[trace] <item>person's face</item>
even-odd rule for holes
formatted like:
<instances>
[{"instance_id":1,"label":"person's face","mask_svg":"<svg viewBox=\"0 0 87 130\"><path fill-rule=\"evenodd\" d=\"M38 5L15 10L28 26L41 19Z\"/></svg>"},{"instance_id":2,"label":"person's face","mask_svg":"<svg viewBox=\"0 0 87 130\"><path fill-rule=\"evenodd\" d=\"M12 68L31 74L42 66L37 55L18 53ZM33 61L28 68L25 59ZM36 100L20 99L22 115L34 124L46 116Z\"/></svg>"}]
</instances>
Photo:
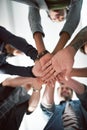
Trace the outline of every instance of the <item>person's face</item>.
<instances>
[{"instance_id":1,"label":"person's face","mask_svg":"<svg viewBox=\"0 0 87 130\"><path fill-rule=\"evenodd\" d=\"M67 13L66 14L66 9L62 9L60 10L50 10L49 12L49 16L52 21L59 22L63 21L66 17Z\"/></svg>"},{"instance_id":2,"label":"person's face","mask_svg":"<svg viewBox=\"0 0 87 130\"><path fill-rule=\"evenodd\" d=\"M73 93L71 89L68 87L64 85L61 85L59 88L59 95L60 97L65 99L66 100L70 100L72 97L72 93Z\"/></svg>"}]
</instances>

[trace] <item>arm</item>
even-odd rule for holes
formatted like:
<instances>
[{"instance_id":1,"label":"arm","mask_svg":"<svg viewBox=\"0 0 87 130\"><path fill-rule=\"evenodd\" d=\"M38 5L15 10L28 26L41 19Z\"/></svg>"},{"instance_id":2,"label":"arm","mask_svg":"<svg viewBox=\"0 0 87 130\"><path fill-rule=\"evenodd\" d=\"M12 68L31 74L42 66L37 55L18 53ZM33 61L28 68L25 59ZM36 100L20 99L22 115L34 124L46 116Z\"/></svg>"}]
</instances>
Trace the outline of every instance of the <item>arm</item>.
<instances>
[{"instance_id":1,"label":"arm","mask_svg":"<svg viewBox=\"0 0 87 130\"><path fill-rule=\"evenodd\" d=\"M40 91L42 87L42 82L39 78L35 78L23 77L18 77L14 78L9 78L4 81L3 82L2 84L5 88L7 86L16 87L24 85L22 86L25 87L25 89L29 90L30 88L30 86L33 87L33 91L31 96L29 100L28 107L27 115L28 114L29 114L35 110L39 102L40 96ZM26 88L26 84L27 86L28 84L29 88Z\"/></svg>"},{"instance_id":2,"label":"arm","mask_svg":"<svg viewBox=\"0 0 87 130\"><path fill-rule=\"evenodd\" d=\"M74 58L78 50L79 49L86 43L87 39L87 27L86 27L82 29L75 37L67 47L57 53L57 55L55 55L52 59L52 63L54 67L55 65L55 71L56 69L57 73L60 73L62 71L67 71L65 72L69 77L70 72L71 72L74 61ZM57 58L58 56L58 60ZM59 64L59 68L58 66Z\"/></svg>"},{"instance_id":3,"label":"arm","mask_svg":"<svg viewBox=\"0 0 87 130\"><path fill-rule=\"evenodd\" d=\"M3 81L2 85L5 86L9 86L16 87L20 86L24 85L22 86L29 84L31 84L32 88L33 86L35 90L36 89L40 90L42 86L42 82L41 79L37 78L25 77L18 76L20 77L12 78L8 78L4 81Z\"/></svg>"},{"instance_id":4,"label":"arm","mask_svg":"<svg viewBox=\"0 0 87 130\"><path fill-rule=\"evenodd\" d=\"M35 60L37 55L37 51L33 46L28 43L27 42L24 38L17 36L13 34L4 28L5 27L0 26L0 41L4 42L6 44L10 44L11 45L22 52L24 52L26 55L31 57L31 59ZM20 45L21 43L21 47Z\"/></svg>"},{"instance_id":5,"label":"arm","mask_svg":"<svg viewBox=\"0 0 87 130\"><path fill-rule=\"evenodd\" d=\"M64 47L70 38L73 33L77 27L79 23L80 19L82 5L82 1L84 0L81 0L77 1L72 1L71 5L70 6L67 18L62 30L61 30L60 34L60 38L57 44L57 45L54 50L53 53L54 55L56 53Z\"/></svg>"},{"instance_id":6,"label":"arm","mask_svg":"<svg viewBox=\"0 0 87 130\"><path fill-rule=\"evenodd\" d=\"M34 7L30 7L29 10L29 22L32 33L35 41L38 52L39 53L45 50L45 48L43 40L44 33L43 30L41 23L40 9L39 11L39 9Z\"/></svg>"},{"instance_id":7,"label":"arm","mask_svg":"<svg viewBox=\"0 0 87 130\"><path fill-rule=\"evenodd\" d=\"M60 50L63 48L64 48L64 47L68 41L70 37L68 33L66 32L62 32L62 35L61 33L60 38L55 48L52 53L54 55Z\"/></svg>"},{"instance_id":8,"label":"arm","mask_svg":"<svg viewBox=\"0 0 87 130\"><path fill-rule=\"evenodd\" d=\"M54 101L54 93L55 87L50 86L46 85L42 98L41 103L41 107L43 111L47 114L52 114L49 112L52 112L53 113L55 108Z\"/></svg>"},{"instance_id":9,"label":"arm","mask_svg":"<svg viewBox=\"0 0 87 130\"><path fill-rule=\"evenodd\" d=\"M30 7L29 14L29 22L31 30L33 34L33 37L35 41L37 50L38 52L38 54L39 56L42 52L42 55L45 50L46 50L43 39L44 34L43 29L41 25L41 21L40 10L38 8ZM41 58L40 59L41 68L50 58L51 60L52 55L51 57L50 53L46 55Z\"/></svg>"},{"instance_id":10,"label":"arm","mask_svg":"<svg viewBox=\"0 0 87 130\"><path fill-rule=\"evenodd\" d=\"M83 28L75 37L71 42L69 45L69 46L73 47L76 52L79 50L77 49L79 49L84 45L86 44L87 40L87 26Z\"/></svg>"},{"instance_id":11,"label":"arm","mask_svg":"<svg viewBox=\"0 0 87 130\"><path fill-rule=\"evenodd\" d=\"M28 110L27 114L29 114L33 112L36 108L38 105L40 98L40 90L36 90L38 91L33 91L32 95L31 96L29 101Z\"/></svg>"},{"instance_id":12,"label":"arm","mask_svg":"<svg viewBox=\"0 0 87 130\"><path fill-rule=\"evenodd\" d=\"M73 68L70 75L72 77L87 77L87 67L83 68Z\"/></svg>"},{"instance_id":13,"label":"arm","mask_svg":"<svg viewBox=\"0 0 87 130\"><path fill-rule=\"evenodd\" d=\"M79 48L80 49L85 43L86 45L87 37L87 26L81 30L75 37L68 46L58 52L52 57L51 61L50 61L46 64L45 65L43 68L43 70L47 71L48 73L46 76L48 75L48 78L50 73L46 70L48 69L49 71L49 67L54 69L56 72L55 76L56 75L59 75L57 74L62 73L63 76L68 78L69 77L72 70L72 69L74 62L74 58Z\"/></svg>"}]
</instances>

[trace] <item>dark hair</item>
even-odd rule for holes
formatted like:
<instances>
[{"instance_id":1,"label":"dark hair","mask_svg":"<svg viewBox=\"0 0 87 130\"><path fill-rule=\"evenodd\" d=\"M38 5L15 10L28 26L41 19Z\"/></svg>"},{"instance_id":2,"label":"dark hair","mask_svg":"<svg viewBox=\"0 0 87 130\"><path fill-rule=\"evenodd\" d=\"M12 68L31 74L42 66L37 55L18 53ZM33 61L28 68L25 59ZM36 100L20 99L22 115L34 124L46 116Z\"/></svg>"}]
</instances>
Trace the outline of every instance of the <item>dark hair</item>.
<instances>
[{"instance_id":1,"label":"dark hair","mask_svg":"<svg viewBox=\"0 0 87 130\"><path fill-rule=\"evenodd\" d=\"M87 53L85 53L84 44L80 49L81 52L85 54Z\"/></svg>"}]
</instances>

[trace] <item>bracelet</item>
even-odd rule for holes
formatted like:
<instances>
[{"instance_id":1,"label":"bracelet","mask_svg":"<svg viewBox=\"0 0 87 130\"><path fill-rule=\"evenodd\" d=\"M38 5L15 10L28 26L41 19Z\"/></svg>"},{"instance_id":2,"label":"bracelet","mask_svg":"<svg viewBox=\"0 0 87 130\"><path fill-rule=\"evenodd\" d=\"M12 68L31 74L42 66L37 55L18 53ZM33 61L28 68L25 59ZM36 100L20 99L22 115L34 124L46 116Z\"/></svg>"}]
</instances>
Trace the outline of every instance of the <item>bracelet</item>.
<instances>
[{"instance_id":1,"label":"bracelet","mask_svg":"<svg viewBox=\"0 0 87 130\"><path fill-rule=\"evenodd\" d=\"M49 53L47 50L44 50L44 51L38 54L37 56L37 60L38 60L46 54Z\"/></svg>"},{"instance_id":2,"label":"bracelet","mask_svg":"<svg viewBox=\"0 0 87 130\"><path fill-rule=\"evenodd\" d=\"M37 93L41 91L38 89L34 89L33 87L33 92L36 92Z\"/></svg>"}]
</instances>

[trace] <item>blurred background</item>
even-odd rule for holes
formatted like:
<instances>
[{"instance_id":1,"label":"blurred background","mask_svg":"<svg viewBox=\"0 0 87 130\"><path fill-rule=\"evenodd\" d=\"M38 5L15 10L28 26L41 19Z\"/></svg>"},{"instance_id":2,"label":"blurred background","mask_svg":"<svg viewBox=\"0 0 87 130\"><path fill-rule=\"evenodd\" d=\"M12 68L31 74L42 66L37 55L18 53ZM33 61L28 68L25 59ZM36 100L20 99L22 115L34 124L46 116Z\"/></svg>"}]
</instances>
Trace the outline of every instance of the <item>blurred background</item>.
<instances>
[{"instance_id":1,"label":"blurred background","mask_svg":"<svg viewBox=\"0 0 87 130\"><path fill-rule=\"evenodd\" d=\"M29 7L27 5L16 2L11 2L8 0L0 0L0 26L3 26L13 33L24 38L29 42L27 43L34 45L32 46L36 47L32 35L29 25L28 20L28 9ZM63 25L65 21L61 23L57 24L58 23L52 22L50 19L49 20L45 11L41 10L42 23L43 29L44 27L45 36L44 40L46 44L45 44L47 51L48 49L51 53L54 48L55 47L58 40L60 30L61 30ZM42 130L46 123L48 119L46 115L43 115L42 111L40 110L39 105L36 110L30 116L25 114L19 130ZM24 55L23 56L19 55L21 56L15 56L14 58L10 58L9 57L8 62L11 62L13 64L23 66L31 66L34 64L32 60L28 57ZM79 24L77 28L72 37L68 43L71 41L77 32L85 26L87 25L87 0L83 0L83 3L81 15L81 19ZM74 67L87 67L87 56L86 56L79 51L78 52L76 55L75 60ZM87 79L85 78L75 78L78 80L83 83L86 83L87 85ZM5 79L8 75L2 74L0 74L0 82ZM55 96L55 101L57 100L56 97L56 93ZM56 85L58 88L58 83ZM76 98L75 96L74 94L74 98ZM43 93L43 89L42 92L40 93Z\"/></svg>"}]
</instances>

